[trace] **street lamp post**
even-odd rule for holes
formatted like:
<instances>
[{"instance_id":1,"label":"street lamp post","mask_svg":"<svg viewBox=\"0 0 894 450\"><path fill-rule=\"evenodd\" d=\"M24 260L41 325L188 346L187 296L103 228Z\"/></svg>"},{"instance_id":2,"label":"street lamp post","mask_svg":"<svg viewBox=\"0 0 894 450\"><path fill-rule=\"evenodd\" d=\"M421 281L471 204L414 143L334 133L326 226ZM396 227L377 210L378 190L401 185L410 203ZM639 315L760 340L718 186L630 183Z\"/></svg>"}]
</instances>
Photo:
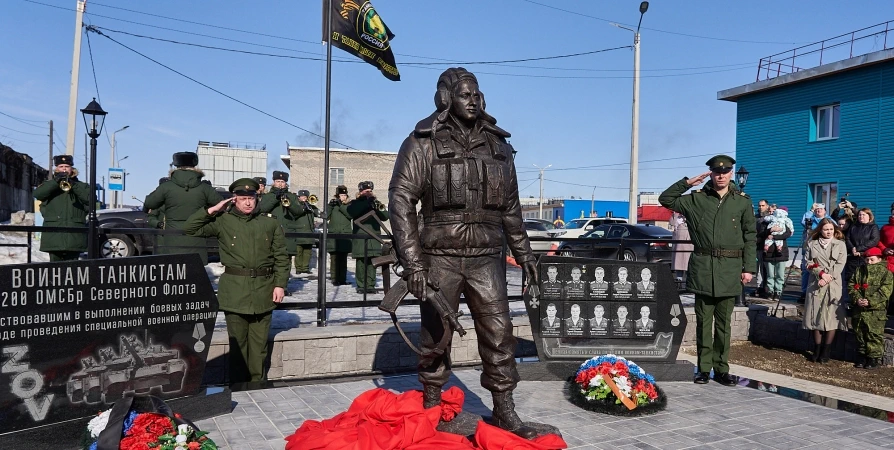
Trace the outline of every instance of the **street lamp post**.
<instances>
[{"instance_id":1,"label":"street lamp post","mask_svg":"<svg viewBox=\"0 0 894 450\"><path fill-rule=\"evenodd\" d=\"M736 173L736 182L738 186L739 190L744 192L745 186L747 182L749 174L747 170L744 166L740 166ZM746 301L745 288L744 285L742 291L737 301L735 306L746 306Z\"/></svg>"},{"instance_id":2,"label":"street lamp post","mask_svg":"<svg viewBox=\"0 0 894 450\"><path fill-rule=\"evenodd\" d=\"M93 260L98 256L97 235L97 230L98 226L96 214L96 205L97 201L96 186L96 155L97 139L101 134L105 117L107 114L96 101L95 97L85 108L81 110L90 139L90 199L88 223L88 257Z\"/></svg>"},{"instance_id":3,"label":"street lamp post","mask_svg":"<svg viewBox=\"0 0 894 450\"><path fill-rule=\"evenodd\" d=\"M628 223L637 224L638 158L639 118L639 90L640 68L640 28L643 16L649 8L649 2L643 1L640 5L639 10L641 14L636 30L631 29L617 24L612 24L618 27L626 29L634 32L634 66L633 89L632 116L631 149L630 178L630 185L628 215Z\"/></svg>"},{"instance_id":4,"label":"street lamp post","mask_svg":"<svg viewBox=\"0 0 894 450\"><path fill-rule=\"evenodd\" d=\"M129 128L129 124L113 132L111 136L111 162L110 160L111 167L115 168L119 167L117 163L121 160L117 160L116 159L116 133L123 131ZM119 197L117 191L112 192L112 207L114 208L118 206ZM126 157L121 159L126 159Z\"/></svg>"}]
</instances>

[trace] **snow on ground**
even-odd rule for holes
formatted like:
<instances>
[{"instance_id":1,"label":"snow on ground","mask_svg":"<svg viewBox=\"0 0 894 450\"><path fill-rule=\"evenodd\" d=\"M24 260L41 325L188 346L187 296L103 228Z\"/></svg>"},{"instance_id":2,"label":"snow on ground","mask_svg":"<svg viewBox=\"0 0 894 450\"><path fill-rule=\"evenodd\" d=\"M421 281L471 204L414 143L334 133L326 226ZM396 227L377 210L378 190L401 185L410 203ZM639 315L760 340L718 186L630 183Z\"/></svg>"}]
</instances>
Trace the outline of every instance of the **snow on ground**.
<instances>
[{"instance_id":1,"label":"snow on ground","mask_svg":"<svg viewBox=\"0 0 894 450\"><path fill-rule=\"evenodd\" d=\"M27 233L11 232L0 232L0 265L19 264L27 264L28 247L18 247L8 246L11 244L27 244ZM32 249L31 251L32 263L45 262L49 262L49 254L39 251L40 240L35 237L36 233L32 235Z\"/></svg>"}]
</instances>

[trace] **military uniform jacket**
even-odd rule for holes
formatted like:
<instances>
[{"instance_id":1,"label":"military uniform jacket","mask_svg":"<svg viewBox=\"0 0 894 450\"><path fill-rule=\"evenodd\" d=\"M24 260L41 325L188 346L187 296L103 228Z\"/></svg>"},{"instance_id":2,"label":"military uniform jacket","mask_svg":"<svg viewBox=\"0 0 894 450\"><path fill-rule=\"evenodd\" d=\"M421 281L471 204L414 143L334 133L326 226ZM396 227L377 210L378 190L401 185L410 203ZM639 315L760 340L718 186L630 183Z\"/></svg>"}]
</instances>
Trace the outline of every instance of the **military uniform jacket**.
<instances>
[{"instance_id":1,"label":"military uniform jacket","mask_svg":"<svg viewBox=\"0 0 894 450\"><path fill-rule=\"evenodd\" d=\"M357 258L379 256L381 255L382 245L377 240L371 239L354 239L352 245L352 257ZM352 219L358 219L373 209L372 201L365 197L361 197L351 201L346 207L346 210ZM363 223L377 233L381 233L381 227L377 221L370 217ZM376 215L383 221L388 221L390 216L387 210L385 211L376 211ZM366 236L368 234L355 224L353 226L353 233Z\"/></svg>"},{"instance_id":2,"label":"military uniform jacket","mask_svg":"<svg viewBox=\"0 0 894 450\"><path fill-rule=\"evenodd\" d=\"M285 197L289 200L290 204L288 208L281 205L281 200L275 199L280 189L274 188L269 192L265 194L260 202L258 208L261 213L269 213L279 221L286 233L313 233L313 228L312 224L313 216L305 211L302 203L298 201L297 195L288 191L287 189L283 189ZM288 237L285 238L287 251L289 255L297 255L297 245L314 242L313 238ZM310 226L306 223L310 220Z\"/></svg>"},{"instance_id":3,"label":"military uniform jacket","mask_svg":"<svg viewBox=\"0 0 894 450\"><path fill-rule=\"evenodd\" d=\"M221 310L242 314L260 314L276 309L272 299L273 289L277 287L286 288L289 276L290 262L285 247L285 239L283 230L278 221L270 215L255 213L247 215L241 213L234 207L224 214L210 215L203 209L195 212L185 223L184 229L190 236L215 237L219 241L221 263L225 266L242 269L274 268L273 275L252 277L225 273L221 275L218 286L218 297Z\"/></svg>"},{"instance_id":4,"label":"military uniform jacket","mask_svg":"<svg viewBox=\"0 0 894 450\"><path fill-rule=\"evenodd\" d=\"M165 219L164 212L164 206L152 210L147 213L147 224L152 228L163 228Z\"/></svg>"},{"instance_id":5,"label":"military uniform jacket","mask_svg":"<svg viewBox=\"0 0 894 450\"><path fill-rule=\"evenodd\" d=\"M514 257L520 264L533 260L533 254L523 226L512 146L505 141L510 135L490 121L479 120L466 137L452 118L432 130L438 112L418 123L412 134L404 140L398 154L389 188L389 207L393 214L392 229L400 251L399 257L407 275L425 269L422 260L423 253L435 255L472 256L499 254L505 239ZM424 224L420 237L416 204L420 201Z\"/></svg>"},{"instance_id":6,"label":"military uniform jacket","mask_svg":"<svg viewBox=\"0 0 894 450\"><path fill-rule=\"evenodd\" d=\"M199 210L204 210L219 203L222 199L219 193L210 185L201 182L203 176L202 172L195 170L176 169L171 173L170 180L161 184L145 198L144 210L154 210L164 207L164 229L183 230L186 220L194 213ZM186 236L168 235L162 235L161 244L159 250L165 253L200 253L203 257L203 261L207 261L206 241Z\"/></svg>"},{"instance_id":7,"label":"military uniform jacket","mask_svg":"<svg viewBox=\"0 0 894 450\"><path fill-rule=\"evenodd\" d=\"M855 269L855 272L848 284L848 290L850 302L856 309L857 312L872 311L878 311L882 314L886 313L887 304L894 287L894 274L887 270L886 264L883 262L875 264L866 264ZM865 307L858 306L856 300L865 298L869 301L869 305ZM863 285L868 285L864 289ZM857 288L858 283L861 287Z\"/></svg>"},{"instance_id":8,"label":"military uniform jacket","mask_svg":"<svg viewBox=\"0 0 894 450\"><path fill-rule=\"evenodd\" d=\"M70 179L71 189L67 192L63 191L56 180L52 179L42 183L33 192L34 198L41 201L40 212L44 220L43 225L49 227L85 227L90 201L90 186L86 183L77 181L77 171L73 169L72 175ZM45 252L66 251L87 251L87 233L44 232L41 237L40 250Z\"/></svg>"},{"instance_id":9,"label":"military uniform jacket","mask_svg":"<svg viewBox=\"0 0 894 450\"><path fill-rule=\"evenodd\" d=\"M709 181L703 188L684 195L690 188L685 177L660 194L659 201L662 206L682 214L686 217L691 239L695 248L689 261L687 283L688 289L694 293L716 297L727 297L739 295L742 291L741 274L745 272L755 273L756 269L756 226L751 198L742 192L732 182L726 195L721 199L713 188L713 184ZM714 250L741 250L743 256L738 257L713 256L699 253L700 249L707 252Z\"/></svg>"},{"instance_id":10,"label":"military uniform jacket","mask_svg":"<svg viewBox=\"0 0 894 450\"><path fill-rule=\"evenodd\" d=\"M328 233L341 234L349 234L353 233L353 221L347 209L347 205L340 202L335 206L327 205L328 211L327 217L328 221L327 229ZM348 239L329 239L327 243L327 253L348 253L352 251L352 242Z\"/></svg>"}]
</instances>

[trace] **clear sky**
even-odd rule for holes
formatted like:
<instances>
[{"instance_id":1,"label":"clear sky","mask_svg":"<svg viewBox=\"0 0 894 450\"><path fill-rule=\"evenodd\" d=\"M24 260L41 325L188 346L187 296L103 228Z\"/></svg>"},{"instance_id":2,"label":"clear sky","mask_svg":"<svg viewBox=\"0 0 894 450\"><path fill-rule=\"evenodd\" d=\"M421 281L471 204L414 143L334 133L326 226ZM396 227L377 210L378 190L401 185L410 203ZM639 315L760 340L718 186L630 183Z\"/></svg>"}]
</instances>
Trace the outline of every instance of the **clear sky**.
<instances>
[{"instance_id":1,"label":"clear sky","mask_svg":"<svg viewBox=\"0 0 894 450\"><path fill-rule=\"evenodd\" d=\"M755 82L759 58L894 19L894 1L822 0L807 2L757 0L748 2L654 0L642 21L640 140L640 190L660 190L683 176L701 173L708 154L735 152L735 104L716 100L717 91ZM332 107L333 139L356 149L396 151L416 122L432 113L434 88L439 72L459 63L553 57L633 45L633 33L610 25L612 21L637 26L639 1L493 0L375 0L374 5L395 36L392 44L403 81L393 82L341 50L334 51ZM281 1L89 0L84 22L103 28L114 39L213 88L300 127L322 134L325 47L321 44L321 0ZM595 187L597 199L626 200L629 169L633 51L627 48L572 57L500 64L462 64L477 74L489 111L512 136L522 196L538 196L536 165L545 167L544 197L590 197ZM186 79L98 35L90 33L96 83L86 37L83 42L78 108L84 107L96 95L109 113L99 148L98 175L104 175L109 164L108 134L128 124L131 128L117 135L118 155L129 175L127 198L145 196L167 172L172 152L194 151L199 140L265 143L269 152L268 173L285 167L279 159L288 143L321 146L319 138L250 109ZM0 114L0 141L45 163L47 156L46 120L54 119L59 153L65 137L76 0L4 0L0 23L0 112L28 123ZM134 37L121 31L155 38L285 56L290 58L235 53ZM76 167L84 167L84 128L78 113ZM869 40L862 52L882 47L882 42ZM766 164L792 164L772 154Z\"/></svg>"}]
</instances>

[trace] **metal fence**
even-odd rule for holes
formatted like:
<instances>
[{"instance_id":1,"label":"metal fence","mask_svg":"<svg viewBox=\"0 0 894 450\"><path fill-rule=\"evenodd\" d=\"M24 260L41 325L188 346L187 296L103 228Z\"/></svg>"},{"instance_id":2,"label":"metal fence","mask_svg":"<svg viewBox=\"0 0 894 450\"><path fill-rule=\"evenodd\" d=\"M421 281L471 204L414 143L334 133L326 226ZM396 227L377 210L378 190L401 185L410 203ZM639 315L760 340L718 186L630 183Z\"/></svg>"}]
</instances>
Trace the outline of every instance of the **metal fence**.
<instances>
[{"instance_id":1,"label":"metal fence","mask_svg":"<svg viewBox=\"0 0 894 450\"><path fill-rule=\"evenodd\" d=\"M645 246L645 260L635 259L640 262L651 262L670 263L676 250L673 246L692 243L686 240L605 238L573 238L559 240L547 237L530 237L531 242L548 242L557 244L552 249L533 252L538 255L553 254L564 256L593 257L598 255L604 259L616 260L625 258L625 251L637 246ZM277 308L283 310L308 309L316 309L319 317L325 317L326 308L377 307L382 300L369 299L365 292L361 300L341 300L333 302L328 301L319 289L316 301L280 303ZM25 233L26 243L0 243L0 247L28 248L26 262L32 263L32 247L35 242L34 233L53 232L88 233L88 228L31 226L1 226L0 231L15 233ZM108 235L124 235L134 240L137 236L150 235L154 238L163 235L185 235L181 230L164 230L148 228L97 228L101 235L99 242L104 243ZM365 234L327 234L327 239L341 239L364 240L366 248L373 238ZM286 232L286 238L312 238L316 240L315 246L318 250L321 233L300 233ZM512 286L517 289L508 295L510 302L524 299L522 289L527 281L522 270L522 283L518 286ZM391 267L382 267L383 282L385 291L390 287ZM510 270L506 261L510 254L505 243L501 255L505 270ZM410 296L403 301L401 305L419 305L419 300ZM318 273L317 283L326 283L330 275ZM217 252L217 244L206 247L211 255ZM677 280L679 290L685 289L685 282ZM325 325L325 320L317 320L321 325ZM154 249L158 249L157 240ZM326 256L318 254L318 258Z\"/></svg>"}]
</instances>

